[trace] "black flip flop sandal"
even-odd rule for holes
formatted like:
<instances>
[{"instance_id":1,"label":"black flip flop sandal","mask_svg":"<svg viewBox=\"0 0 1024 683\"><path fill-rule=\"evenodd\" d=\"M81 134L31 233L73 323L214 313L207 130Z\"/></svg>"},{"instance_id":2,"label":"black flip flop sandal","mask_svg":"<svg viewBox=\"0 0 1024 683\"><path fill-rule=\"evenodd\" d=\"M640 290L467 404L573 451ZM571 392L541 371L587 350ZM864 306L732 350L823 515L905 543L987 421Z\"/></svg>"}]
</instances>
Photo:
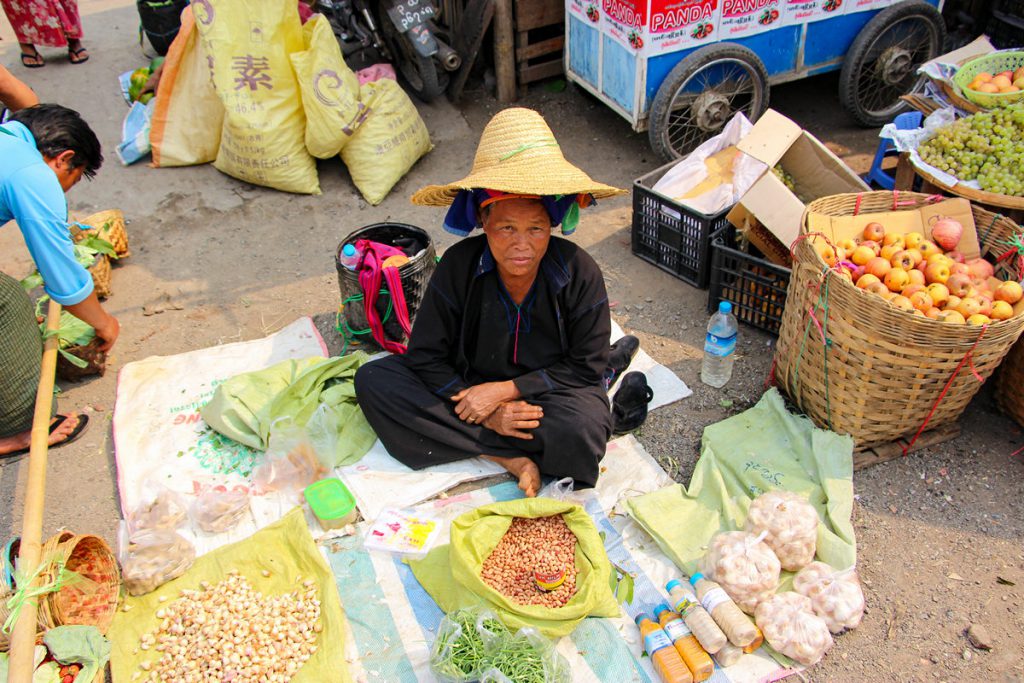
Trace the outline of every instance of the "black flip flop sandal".
<instances>
[{"instance_id":1,"label":"black flip flop sandal","mask_svg":"<svg viewBox=\"0 0 1024 683\"><path fill-rule=\"evenodd\" d=\"M45 67L45 62L39 52L37 50L31 53L22 52L20 56L21 62L24 67L31 69ZM29 62L28 59L40 60L36 62Z\"/></svg>"},{"instance_id":2,"label":"black flip flop sandal","mask_svg":"<svg viewBox=\"0 0 1024 683\"><path fill-rule=\"evenodd\" d=\"M640 342L638 338L632 335L625 335L610 346L608 364L602 377L606 392L610 390L620 375L627 370L633 358L639 350Z\"/></svg>"},{"instance_id":3,"label":"black flip flop sandal","mask_svg":"<svg viewBox=\"0 0 1024 683\"><path fill-rule=\"evenodd\" d=\"M623 376L621 384L612 401L613 425L613 434L618 435L626 434L640 427L646 419L648 411L648 405L653 398L653 391L647 383L646 376L641 372L633 371Z\"/></svg>"},{"instance_id":4,"label":"black flip flop sandal","mask_svg":"<svg viewBox=\"0 0 1024 683\"><path fill-rule=\"evenodd\" d=\"M73 431L63 440L49 446L49 450L56 449L73 442L82 436L89 422L89 417L81 413L78 417L78 423ZM51 434L69 417L58 413L48 429ZM5 459L30 453L30 446L10 453L4 454L0 459Z\"/></svg>"},{"instance_id":5,"label":"black flip flop sandal","mask_svg":"<svg viewBox=\"0 0 1024 683\"><path fill-rule=\"evenodd\" d=\"M84 63L88 61L91 55L86 54L85 58L75 59L80 55L85 52L87 53L87 48L81 47L73 51L70 48L68 54L70 63L75 65Z\"/></svg>"}]
</instances>

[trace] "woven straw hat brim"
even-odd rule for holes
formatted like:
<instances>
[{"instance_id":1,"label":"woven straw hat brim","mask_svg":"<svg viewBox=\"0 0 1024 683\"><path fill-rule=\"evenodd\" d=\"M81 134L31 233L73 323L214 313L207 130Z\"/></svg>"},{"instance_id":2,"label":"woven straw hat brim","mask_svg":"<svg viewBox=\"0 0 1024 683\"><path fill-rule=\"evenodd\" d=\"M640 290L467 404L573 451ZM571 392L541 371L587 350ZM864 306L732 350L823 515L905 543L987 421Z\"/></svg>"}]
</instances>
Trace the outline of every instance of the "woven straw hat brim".
<instances>
[{"instance_id":1,"label":"woven straw hat brim","mask_svg":"<svg viewBox=\"0 0 1024 683\"><path fill-rule=\"evenodd\" d=\"M591 194L598 199L625 193L625 190L597 182L564 158L550 128L538 113L525 108L510 108L496 114L484 130L475 157L472 171L466 177L448 184L428 186L413 194L412 201L416 205L435 206L450 205L460 190L487 189L519 194L554 195Z\"/></svg>"}]
</instances>

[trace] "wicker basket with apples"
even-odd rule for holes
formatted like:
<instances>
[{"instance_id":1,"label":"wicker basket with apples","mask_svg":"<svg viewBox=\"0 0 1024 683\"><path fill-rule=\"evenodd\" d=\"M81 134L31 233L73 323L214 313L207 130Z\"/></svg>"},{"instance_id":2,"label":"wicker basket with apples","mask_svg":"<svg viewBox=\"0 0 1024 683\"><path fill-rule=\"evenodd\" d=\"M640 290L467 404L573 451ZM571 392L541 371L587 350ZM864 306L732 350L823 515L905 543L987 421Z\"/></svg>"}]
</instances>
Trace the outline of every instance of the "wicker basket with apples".
<instances>
[{"instance_id":1,"label":"wicker basket with apples","mask_svg":"<svg viewBox=\"0 0 1024 683\"><path fill-rule=\"evenodd\" d=\"M853 436L858 449L878 445L956 420L986 378L995 370L1024 329L1024 305L1019 286L1003 282L1018 277L1014 263L999 259L1022 228L1006 218L957 198L963 235L955 225L939 222L938 196L913 193L872 192L830 196L810 203L804 216L804 237L794 247L794 265L775 358L775 381L805 413L820 426ZM826 240L809 234L808 225L822 225L821 217L860 231L846 237ZM913 221L897 214L906 211L930 216L935 221ZM972 245L962 263L956 251L961 240ZM886 221L894 225L925 225L921 230L886 229ZM865 214L885 213L877 218Z\"/></svg>"}]
</instances>

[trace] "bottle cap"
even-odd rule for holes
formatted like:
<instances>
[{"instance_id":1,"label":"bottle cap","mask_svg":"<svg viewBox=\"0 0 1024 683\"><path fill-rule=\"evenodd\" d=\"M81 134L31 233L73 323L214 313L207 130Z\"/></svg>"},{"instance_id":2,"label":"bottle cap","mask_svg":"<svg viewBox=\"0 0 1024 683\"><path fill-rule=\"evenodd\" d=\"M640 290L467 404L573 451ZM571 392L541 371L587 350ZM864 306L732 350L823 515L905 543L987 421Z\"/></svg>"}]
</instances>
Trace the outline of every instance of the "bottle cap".
<instances>
[{"instance_id":1,"label":"bottle cap","mask_svg":"<svg viewBox=\"0 0 1024 683\"><path fill-rule=\"evenodd\" d=\"M660 615L664 612L671 611L669 606L664 603L659 603L654 609L654 616L660 620Z\"/></svg>"},{"instance_id":2,"label":"bottle cap","mask_svg":"<svg viewBox=\"0 0 1024 683\"><path fill-rule=\"evenodd\" d=\"M703 574L698 572L694 574L690 577L690 584L695 586L698 581L704 578Z\"/></svg>"},{"instance_id":3,"label":"bottle cap","mask_svg":"<svg viewBox=\"0 0 1024 683\"><path fill-rule=\"evenodd\" d=\"M350 257L355 256L357 252L353 244L349 243L344 246L342 251L345 256Z\"/></svg>"},{"instance_id":4,"label":"bottle cap","mask_svg":"<svg viewBox=\"0 0 1024 683\"><path fill-rule=\"evenodd\" d=\"M666 591L671 592L674 588L679 587L683 584L677 579L673 579L668 582L665 587Z\"/></svg>"},{"instance_id":5,"label":"bottle cap","mask_svg":"<svg viewBox=\"0 0 1024 683\"><path fill-rule=\"evenodd\" d=\"M635 623L639 626L643 621L649 618L647 615L642 612L638 613L634 619Z\"/></svg>"},{"instance_id":6,"label":"bottle cap","mask_svg":"<svg viewBox=\"0 0 1024 683\"><path fill-rule=\"evenodd\" d=\"M719 303L718 312L725 314L730 314L732 311L732 306L731 302L727 301L722 301Z\"/></svg>"}]
</instances>

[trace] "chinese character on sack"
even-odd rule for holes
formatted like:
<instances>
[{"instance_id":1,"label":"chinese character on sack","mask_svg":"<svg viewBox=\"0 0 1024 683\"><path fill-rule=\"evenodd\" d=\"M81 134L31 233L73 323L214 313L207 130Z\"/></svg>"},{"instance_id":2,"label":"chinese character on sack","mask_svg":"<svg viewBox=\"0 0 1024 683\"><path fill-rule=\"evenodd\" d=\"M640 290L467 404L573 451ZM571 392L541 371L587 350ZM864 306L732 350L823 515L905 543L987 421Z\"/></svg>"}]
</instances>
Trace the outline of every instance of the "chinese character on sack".
<instances>
[{"instance_id":1,"label":"chinese character on sack","mask_svg":"<svg viewBox=\"0 0 1024 683\"><path fill-rule=\"evenodd\" d=\"M254 92L260 85L269 89L273 88L270 75L266 72L270 70L269 61L266 57L254 58L251 54L243 57L233 57L232 62L232 69L239 74L235 79L235 91L247 87Z\"/></svg>"}]
</instances>

